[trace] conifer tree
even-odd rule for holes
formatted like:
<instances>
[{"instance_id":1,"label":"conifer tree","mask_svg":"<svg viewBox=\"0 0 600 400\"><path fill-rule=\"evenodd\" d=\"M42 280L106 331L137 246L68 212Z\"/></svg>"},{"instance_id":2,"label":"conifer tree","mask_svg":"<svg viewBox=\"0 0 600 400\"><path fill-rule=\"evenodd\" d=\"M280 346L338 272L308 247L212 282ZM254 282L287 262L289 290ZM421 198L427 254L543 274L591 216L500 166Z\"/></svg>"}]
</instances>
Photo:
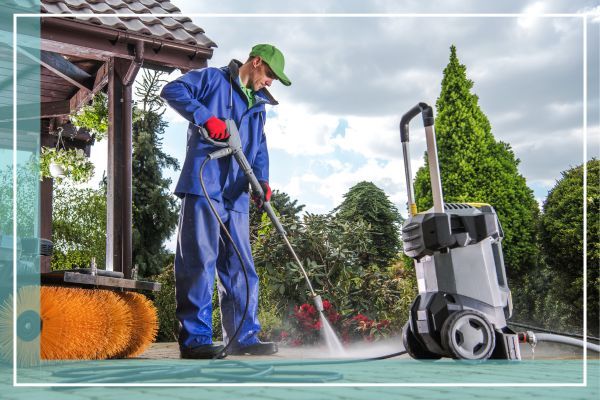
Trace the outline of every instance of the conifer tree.
<instances>
[{"instance_id":1,"label":"conifer tree","mask_svg":"<svg viewBox=\"0 0 600 400\"><path fill-rule=\"evenodd\" d=\"M522 281L523 276L536 267L539 255L536 231L539 209L531 189L527 187L525 179L518 171L519 160L515 156L509 144L495 140L489 121L478 105L478 96L470 92L474 83L467 78L465 65L459 63L455 46L451 46L449 63L444 70L440 96L437 100L435 127L442 185L445 202L480 202L489 203L495 208L505 234L503 245L505 263L510 284ZM417 171L415 183L415 195L419 210L423 211L432 206L432 201L429 177L429 168L427 163Z\"/></svg>"},{"instance_id":2,"label":"conifer tree","mask_svg":"<svg viewBox=\"0 0 600 400\"><path fill-rule=\"evenodd\" d=\"M399 254L401 247L399 233L399 226L401 222L401 218L397 209L384 192L373 183L362 181L351 188L344 196L344 201L333 211L337 217L347 222L354 223L362 222L369 225L369 233L372 244L371 249L361 254L360 258L364 265L374 264L384 267L389 265Z\"/></svg>"},{"instance_id":3,"label":"conifer tree","mask_svg":"<svg viewBox=\"0 0 600 400\"><path fill-rule=\"evenodd\" d=\"M165 110L163 101L159 96L160 84L165 81L161 78L165 73L144 69L141 84L136 88L136 93L140 100L135 109L132 134L133 148L132 168L133 180L133 257L134 265L138 265L141 277L159 273L163 267L168 256L163 244L171 235L177 224L178 206L176 200L169 191L171 180L163 176L162 169L167 168L179 169L179 165L176 159L162 151L162 138L167 125L162 116Z\"/></svg>"},{"instance_id":4,"label":"conifer tree","mask_svg":"<svg viewBox=\"0 0 600 400\"><path fill-rule=\"evenodd\" d=\"M584 262L583 201L583 164L562 172L561 178L549 192L543 206L543 215L541 219L541 240L545 260L552 277L547 298L544 303L544 319L567 330L581 328L583 324L583 268ZM586 195L587 209L587 262L588 330L593 335L598 335L599 307L599 292L600 280L598 267L600 263L600 233L598 225L600 214L600 161L595 158L587 162L587 191Z\"/></svg>"}]
</instances>

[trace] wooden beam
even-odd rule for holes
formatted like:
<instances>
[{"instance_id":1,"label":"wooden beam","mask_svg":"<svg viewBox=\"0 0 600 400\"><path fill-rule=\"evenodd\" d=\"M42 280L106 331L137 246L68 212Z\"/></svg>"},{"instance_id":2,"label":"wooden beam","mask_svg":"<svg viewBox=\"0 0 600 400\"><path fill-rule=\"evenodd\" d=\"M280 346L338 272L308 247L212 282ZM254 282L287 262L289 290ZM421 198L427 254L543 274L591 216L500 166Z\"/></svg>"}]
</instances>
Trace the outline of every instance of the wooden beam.
<instances>
[{"instance_id":1,"label":"wooden beam","mask_svg":"<svg viewBox=\"0 0 600 400\"><path fill-rule=\"evenodd\" d=\"M56 75L60 77L72 85L84 90L91 90L87 81L92 77L88 73L67 60L59 54L44 50L40 50L40 58L34 55L22 47L19 47L19 52L35 62L41 65Z\"/></svg>"},{"instance_id":2,"label":"wooden beam","mask_svg":"<svg viewBox=\"0 0 600 400\"><path fill-rule=\"evenodd\" d=\"M39 118L49 118L66 115L70 115L70 108L68 100L59 100L61 101L44 102L40 103L41 107L41 112Z\"/></svg>"},{"instance_id":3,"label":"wooden beam","mask_svg":"<svg viewBox=\"0 0 600 400\"><path fill-rule=\"evenodd\" d=\"M40 107L41 103L28 103L24 104L18 104L17 109L17 120L19 121L23 120L38 119L40 118ZM13 106L11 105L9 106L4 106L0 107L0 122L9 122L13 120Z\"/></svg>"},{"instance_id":4,"label":"wooden beam","mask_svg":"<svg viewBox=\"0 0 600 400\"><path fill-rule=\"evenodd\" d=\"M93 48L88 46L83 46L71 43L67 43L55 40L51 40L46 38L41 38L40 42L40 46L42 49L69 56L75 56L87 59L92 59L100 61L108 61L113 54L112 52Z\"/></svg>"},{"instance_id":5,"label":"wooden beam","mask_svg":"<svg viewBox=\"0 0 600 400\"><path fill-rule=\"evenodd\" d=\"M18 105L18 116L17 118L19 121L24 120L48 118L70 115L72 110L69 100L61 100L59 101L54 101L37 103L21 104ZM5 122L12 121L12 110L13 106L0 107L0 115L7 115L4 119L0 118L0 122Z\"/></svg>"},{"instance_id":6,"label":"wooden beam","mask_svg":"<svg viewBox=\"0 0 600 400\"><path fill-rule=\"evenodd\" d=\"M91 75L59 54L45 50L40 50L40 58L46 68L56 71L61 75L65 76L70 79L79 83L81 83L91 78Z\"/></svg>"},{"instance_id":7,"label":"wooden beam","mask_svg":"<svg viewBox=\"0 0 600 400\"><path fill-rule=\"evenodd\" d=\"M108 82L109 76L109 66L107 61L99 68L96 74L92 88L90 91L83 90L79 90L70 98L69 103L70 110L74 112L90 101L94 96L97 93L104 88Z\"/></svg>"},{"instance_id":8,"label":"wooden beam","mask_svg":"<svg viewBox=\"0 0 600 400\"><path fill-rule=\"evenodd\" d=\"M41 277L43 283L66 283L74 285L114 288L120 288L155 291L160 291L162 285L157 282L136 280L98 275L94 275L68 271L53 271L43 274Z\"/></svg>"}]
</instances>

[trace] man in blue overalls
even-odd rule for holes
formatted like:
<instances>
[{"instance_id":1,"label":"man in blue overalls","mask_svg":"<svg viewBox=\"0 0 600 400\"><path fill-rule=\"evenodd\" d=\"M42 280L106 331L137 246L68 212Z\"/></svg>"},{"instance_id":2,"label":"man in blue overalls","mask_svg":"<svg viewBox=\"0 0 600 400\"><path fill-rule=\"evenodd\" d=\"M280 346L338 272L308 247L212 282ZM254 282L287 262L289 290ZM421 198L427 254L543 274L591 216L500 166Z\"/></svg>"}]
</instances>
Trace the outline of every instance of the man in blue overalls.
<instances>
[{"instance_id":1,"label":"man in blue overalls","mask_svg":"<svg viewBox=\"0 0 600 400\"><path fill-rule=\"evenodd\" d=\"M265 193L265 199L253 197L258 206L270 199L268 151L264 132L265 104L277 104L266 88L276 79L288 87L291 83L284 73L284 57L278 49L269 44L260 44L253 47L245 64L233 59L227 67L193 70L164 86L161 95L172 108L189 121L186 157L174 194L182 198L175 263L177 317L180 323L179 344L182 358L210 358L220 355L224 346L212 344L212 295L216 269L219 278L218 285L224 342L229 343L240 323L242 327L228 349L228 354L246 354L265 355L277 352L276 343L259 341L257 335L261 328L257 318L258 296L258 279L252 257L249 236L249 182L231 156L209 161L202 173L209 199L204 196L200 181L200 167L206 156L217 149L201 139L197 126L204 126L213 140L224 140L229 136L223 119L233 119L238 127L245 155ZM246 304L246 285L241 264L232 244L224 237L220 241L221 231L217 219L211 210L208 201L212 202L240 251L247 273L249 284L249 300L246 318L241 321Z\"/></svg>"}]
</instances>

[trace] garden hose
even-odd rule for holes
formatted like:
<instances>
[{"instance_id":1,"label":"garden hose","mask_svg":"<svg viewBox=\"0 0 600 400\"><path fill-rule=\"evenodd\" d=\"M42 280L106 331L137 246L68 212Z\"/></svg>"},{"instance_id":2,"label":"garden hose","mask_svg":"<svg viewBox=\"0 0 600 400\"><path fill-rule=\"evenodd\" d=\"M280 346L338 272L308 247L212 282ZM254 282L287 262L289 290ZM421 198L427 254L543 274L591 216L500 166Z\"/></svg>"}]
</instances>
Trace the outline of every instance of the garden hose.
<instances>
[{"instance_id":1,"label":"garden hose","mask_svg":"<svg viewBox=\"0 0 600 400\"><path fill-rule=\"evenodd\" d=\"M581 339L584 339L584 336L580 334L561 331L552 330L530 325L517 322L509 321L508 324L516 327L523 328L534 331L538 332L548 333ZM586 335L587 340L592 340L600 342L600 338L590 335Z\"/></svg>"},{"instance_id":2,"label":"garden hose","mask_svg":"<svg viewBox=\"0 0 600 400\"><path fill-rule=\"evenodd\" d=\"M250 382L273 383L325 383L343 379L343 374L336 371L317 371L313 369L293 370L281 370L280 367L300 367L348 364L375 361L391 358L406 354L406 350L385 355L368 358L319 361L285 362L274 364L270 362L253 363L234 360L211 360L205 365L187 364L175 367L171 364L166 366L162 363L154 364L144 364L144 366L120 365L111 364L109 372L103 372L96 366L86 368L79 367L53 372L53 376L68 379L62 383L76 383L84 381L90 383L110 383L131 382L131 376L135 376L135 382L140 382L173 378L179 382L183 378L204 378L222 382Z\"/></svg>"},{"instance_id":3,"label":"garden hose","mask_svg":"<svg viewBox=\"0 0 600 400\"><path fill-rule=\"evenodd\" d=\"M524 343L528 343L534 346L539 342L543 341L564 344L568 345L582 348L586 348L591 351L598 353L600 353L600 346L592 343L587 342L587 343L581 340L566 336L548 333L535 333L531 331L526 331L518 334L519 342Z\"/></svg>"}]
</instances>

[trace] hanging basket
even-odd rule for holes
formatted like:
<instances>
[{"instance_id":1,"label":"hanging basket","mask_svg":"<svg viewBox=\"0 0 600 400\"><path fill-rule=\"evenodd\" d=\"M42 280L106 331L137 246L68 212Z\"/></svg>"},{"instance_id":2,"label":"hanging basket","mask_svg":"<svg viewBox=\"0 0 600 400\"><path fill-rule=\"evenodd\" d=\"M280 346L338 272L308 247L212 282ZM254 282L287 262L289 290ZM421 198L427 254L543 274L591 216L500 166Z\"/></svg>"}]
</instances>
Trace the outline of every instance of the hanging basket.
<instances>
[{"instance_id":1,"label":"hanging basket","mask_svg":"<svg viewBox=\"0 0 600 400\"><path fill-rule=\"evenodd\" d=\"M53 178L64 178L65 176L65 171L64 166L60 164L55 162L50 162L49 166L49 170L50 174Z\"/></svg>"}]
</instances>

